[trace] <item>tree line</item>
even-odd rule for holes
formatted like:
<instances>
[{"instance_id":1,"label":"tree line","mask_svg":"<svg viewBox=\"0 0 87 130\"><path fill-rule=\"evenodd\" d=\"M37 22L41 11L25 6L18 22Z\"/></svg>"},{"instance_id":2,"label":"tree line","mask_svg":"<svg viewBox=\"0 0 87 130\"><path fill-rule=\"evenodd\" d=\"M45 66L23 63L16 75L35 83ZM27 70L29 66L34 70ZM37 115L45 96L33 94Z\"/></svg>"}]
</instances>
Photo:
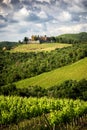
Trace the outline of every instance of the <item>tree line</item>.
<instances>
[{"instance_id":1,"label":"tree line","mask_svg":"<svg viewBox=\"0 0 87 130\"><path fill-rule=\"evenodd\" d=\"M62 84L54 86L49 86L51 87L46 89L39 86L29 86L26 88L17 88L15 84L11 83L13 84L10 84L0 87L0 95L8 96L8 95L10 96L15 95L13 96L29 97L38 97L38 98L46 96L49 97L60 98L64 98L79 99L86 100L87 102L87 80L85 79L83 79L79 81L73 80L67 80L62 83Z\"/></svg>"}]
</instances>

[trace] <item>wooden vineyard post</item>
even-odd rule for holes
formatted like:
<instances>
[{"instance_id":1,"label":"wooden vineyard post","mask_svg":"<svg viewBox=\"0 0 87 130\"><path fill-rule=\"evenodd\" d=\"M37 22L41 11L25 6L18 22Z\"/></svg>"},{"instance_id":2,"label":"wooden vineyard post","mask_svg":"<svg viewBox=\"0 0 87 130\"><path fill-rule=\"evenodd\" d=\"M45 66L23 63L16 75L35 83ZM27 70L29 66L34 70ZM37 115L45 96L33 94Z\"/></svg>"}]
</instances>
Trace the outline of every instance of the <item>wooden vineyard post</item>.
<instances>
[{"instance_id":1,"label":"wooden vineyard post","mask_svg":"<svg viewBox=\"0 0 87 130\"><path fill-rule=\"evenodd\" d=\"M55 130L55 123L53 126L53 130Z\"/></svg>"},{"instance_id":2,"label":"wooden vineyard post","mask_svg":"<svg viewBox=\"0 0 87 130\"><path fill-rule=\"evenodd\" d=\"M46 121L47 125L49 128L49 130L52 130L52 128L44 112L43 115Z\"/></svg>"}]
</instances>

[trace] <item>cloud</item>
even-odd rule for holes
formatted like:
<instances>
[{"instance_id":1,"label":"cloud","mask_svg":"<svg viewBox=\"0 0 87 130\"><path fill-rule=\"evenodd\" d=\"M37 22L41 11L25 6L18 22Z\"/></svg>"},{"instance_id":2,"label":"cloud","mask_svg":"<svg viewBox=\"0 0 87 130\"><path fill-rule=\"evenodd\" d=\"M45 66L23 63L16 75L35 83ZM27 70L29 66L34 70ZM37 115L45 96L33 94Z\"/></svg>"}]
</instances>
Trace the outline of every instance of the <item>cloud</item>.
<instances>
[{"instance_id":1,"label":"cloud","mask_svg":"<svg viewBox=\"0 0 87 130\"><path fill-rule=\"evenodd\" d=\"M3 1L4 0L0 0L0 5Z\"/></svg>"},{"instance_id":2,"label":"cloud","mask_svg":"<svg viewBox=\"0 0 87 130\"><path fill-rule=\"evenodd\" d=\"M8 25L6 24L1 21L0 22L0 28L4 28Z\"/></svg>"},{"instance_id":3,"label":"cloud","mask_svg":"<svg viewBox=\"0 0 87 130\"><path fill-rule=\"evenodd\" d=\"M61 34L70 33L76 33L83 32L87 31L87 24L86 23L84 24L75 24L71 25L65 24L67 25L60 25L57 29L55 25L55 24L52 26L49 25L47 31L47 34L51 36L55 36L54 35L56 36ZM49 29L51 31L48 32Z\"/></svg>"},{"instance_id":4,"label":"cloud","mask_svg":"<svg viewBox=\"0 0 87 130\"><path fill-rule=\"evenodd\" d=\"M20 2L20 0L11 0L11 2L9 3L16 5L14 4L19 4Z\"/></svg>"},{"instance_id":5,"label":"cloud","mask_svg":"<svg viewBox=\"0 0 87 130\"><path fill-rule=\"evenodd\" d=\"M37 15L41 18L47 18L48 17L46 13L47 12L42 11Z\"/></svg>"},{"instance_id":6,"label":"cloud","mask_svg":"<svg viewBox=\"0 0 87 130\"><path fill-rule=\"evenodd\" d=\"M66 26L60 27L60 31L66 33L70 32L71 33L77 33L82 31L86 31L87 29L87 24L82 25L84 24L78 24L76 25Z\"/></svg>"},{"instance_id":7,"label":"cloud","mask_svg":"<svg viewBox=\"0 0 87 130\"><path fill-rule=\"evenodd\" d=\"M66 22L64 21L68 22L66 21L71 21L72 17L70 13L66 11L64 11L60 13L58 17L58 20L64 22L62 21Z\"/></svg>"},{"instance_id":8,"label":"cloud","mask_svg":"<svg viewBox=\"0 0 87 130\"><path fill-rule=\"evenodd\" d=\"M7 25L7 19L2 15L0 15L0 28L5 28Z\"/></svg>"},{"instance_id":9,"label":"cloud","mask_svg":"<svg viewBox=\"0 0 87 130\"><path fill-rule=\"evenodd\" d=\"M0 21L4 21L4 22L8 20L2 15L0 15Z\"/></svg>"},{"instance_id":10,"label":"cloud","mask_svg":"<svg viewBox=\"0 0 87 130\"><path fill-rule=\"evenodd\" d=\"M50 0L35 0L41 2L46 2L50 3Z\"/></svg>"},{"instance_id":11,"label":"cloud","mask_svg":"<svg viewBox=\"0 0 87 130\"><path fill-rule=\"evenodd\" d=\"M20 21L21 20L22 20L29 15L29 13L26 8L23 7L23 8L18 11L15 11L13 15L13 18Z\"/></svg>"},{"instance_id":12,"label":"cloud","mask_svg":"<svg viewBox=\"0 0 87 130\"><path fill-rule=\"evenodd\" d=\"M87 11L87 0L83 0L82 3L82 4L86 9Z\"/></svg>"},{"instance_id":13,"label":"cloud","mask_svg":"<svg viewBox=\"0 0 87 130\"><path fill-rule=\"evenodd\" d=\"M2 0L3 2L1 3L7 4L7 5L11 3L11 0Z\"/></svg>"},{"instance_id":14,"label":"cloud","mask_svg":"<svg viewBox=\"0 0 87 130\"><path fill-rule=\"evenodd\" d=\"M64 33L71 33L83 31L87 31L87 0L72 0L74 1L66 0L0 0L0 40L13 40L11 39L16 40L21 39L25 36L30 36L34 34L40 35L38 34L45 35L43 34L50 35L56 35ZM10 33L10 37L9 35Z\"/></svg>"}]
</instances>

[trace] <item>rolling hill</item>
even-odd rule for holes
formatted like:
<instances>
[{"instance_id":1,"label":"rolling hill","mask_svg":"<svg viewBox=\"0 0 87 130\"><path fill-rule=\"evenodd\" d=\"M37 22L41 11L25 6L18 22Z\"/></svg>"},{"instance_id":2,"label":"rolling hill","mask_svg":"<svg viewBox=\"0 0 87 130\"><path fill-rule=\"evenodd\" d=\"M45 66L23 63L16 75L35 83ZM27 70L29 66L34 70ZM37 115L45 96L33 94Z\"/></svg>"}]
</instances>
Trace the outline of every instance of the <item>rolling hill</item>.
<instances>
[{"instance_id":1,"label":"rolling hill","mask_svg":"<svg viewBox=\"0 0 87 130\"><path fill-rule=\"evenodd\" d=\"M66 80L73 79L71 80L76 80L78 81L84 78L87 79L87 58L83 58L85 59L79 60L79 61L74 63L70 65L65 66L58 69L56 69L52 71L44 73L34 77L23 80L20 81L15 83L18 88L22 88L25 87L38 85L39 86L46 88L59 84L60 84Z\"/></svg>"},{"instance_id":2,"label":"rolling hill","mask_svg":"<svg viewBox=\"0 0 87 130\"><path fill-rule=\"evenodd\" d=\"M61 48L71 46L70 44L66 44L56 43L45 43L41 44L22 44L16 47L9 52L15 52L13 53L20 52L34 52L47 51L55 50L57 48Z\"/></svg>"},{"instance_id":3,"label":"rolling hill","mask_svg":"<svg viewBox=\"0 0 87 130\"><path fill-rule=\"evenodd\" d=\"M70 34L66 34L60 35L56 37L57 41L61 42L61 43L65 42L66 43L87 43L87 32L80 32L82 33Z\"/></svg>"}]
</instances>

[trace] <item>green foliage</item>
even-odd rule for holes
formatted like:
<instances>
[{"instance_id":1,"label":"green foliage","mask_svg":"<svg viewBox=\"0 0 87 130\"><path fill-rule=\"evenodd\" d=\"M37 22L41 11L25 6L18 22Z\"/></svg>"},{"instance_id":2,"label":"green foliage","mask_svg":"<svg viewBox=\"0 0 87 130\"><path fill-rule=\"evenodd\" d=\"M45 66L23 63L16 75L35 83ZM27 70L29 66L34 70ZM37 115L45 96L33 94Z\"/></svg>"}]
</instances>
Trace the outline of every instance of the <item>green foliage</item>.
<instances>
[{"instance_id":1,"label":"green foliage","mask_svg":"<svg viewBox=\"0 0 87 130\"><path fill-rule=\"evenodd\" d=\"M48 95L56 98L69 98L78 99L79 98L80 99L87 100L87 95L86 97L87 91L87 80L83 79L78 82L75 80L68 80L64 81L61 85L58 85L48 88L48 93L49 91Z\"/></svg>"},{"instance_id":2,"label":"green foliage","mask_svg":"<svg viewBox=\"0 0 87 130\"><path fill-rule=\"evenodd\" d=\"M79 80L83 79L87 79L87 58L85 58L83 59L78 61L72 64L56 69L49 72L46 72L37 76L25 79L15 83L18 88L22 88L26 87L25 88L29 86L40 86L44 88L48 88L52 86L58 85L62 83L67 80L71 80L70 79L79 81Z\"/></svg>"},{"instance_id":3,"label":"green foliage","mask_svg":"<svg viewBox=\"0 0 87 130\"><path fill-rule=\"evenodd\" d=\"M24 41L23 39L24 43L26 43L27 45L28 41L28 37L24 37Z\"/></svg>"},{"instance_id":4,"label":"green foliage","mask_svg":"<svg viewBox=\"0 0 87 130\"><path fill-rule=\"evenodd\" d=\"M6 96L11 95L15 95L25 97L39 97L37 98L45 96L59 98L67 98L78 99L78 98L83 100L87 100L87 80L83 79L78 82L75 80L67 80L62 83L63 84L57 85L52 87L51 85L50 88L46 89L38 86L30 86L26 88L18 88L14 85L16 84L11 84L0 87L0 95L4 95Z\"/></svg>"},{"instance_id":5,"label":"green foliage","mask_svg":"<svg viewBox=\"0 0 87 130\"><path fill-rule=\"evenodd\" d=\"M14 84L10 84L0 87L0 95L6 95L4 96L13 95L17 95L18 93L17 88L16 90L16 85Z\"/></svg>"},{"instance_id":6,"label":"green foliage","mask_svg":"<svg viewBox=\"0 0 87 130\"><path fill-rule=\"evenodd\" d=\"M27 97L42 97L47 95L47 93L46 89L42 88L43 87L36 86L32 87L34 86L30 86L27 88L18 88L16 89L17 95L24 97L26 96Z\"/></svg>"},{"instance_id":7,"label":"green foliage","mask_svg":"<svg viewBox=\"0 0 87 130\"><path fill-rule=\"evenodd\" d=\"M87 110L87 104L85 104L81 101L79 100L75 100L77 101L70 100L68 103L66 100L66 104L67 105L63 106L62 110L57 110L50 113L50 118L49 119L52 125L55 125L53 124L58 125L62 125L64 123L65 124L69 123L78 118L82 117L83 113L86 114ZM64 103L65 105L65 102Z\"/></svg>"},{"instance_id":8,"label":"green foliage","mask_svg":"<svg viewBox=\"0 0 87 130\"><path fill-rule=\"evenodd\" d=\"M2 59L0 65L1 69L1 73L0 84L1 86L6 84L21 80L22 79L29 78L40 74L44 72L50 71L52 70L63 66L74 62L79 60L79 59L83 58L87 56L87 45L85 44L81 45L75 45L70 47L58 49L55 50L50 52L42 52L34 53L36 52L24 53L14 53L4 52L0 52L0 58Z\"/></svg>"},{"instance_id":9,"label":"green foliage","mask_svg":"<svg viewBox=\"0 0 87 130\"><path fill-rule=\"evenodd\" d=\"M74 34L64 34L56 37L56 42L67 43L71 43L69 44L73 43L71 44L80 43L87 43L87 33L85 32L80 32L82 33Z\"/></svg>"},{"instance_id":10,"label":"green foliage","mask_svg":"<svg viewBox=\"0 0 87 130\"><path fill-rule=\"evenodd\" d=\"M20 44L18 42L14 42L4 41L2 42L0 42L0 48L3 49L3 47L6 47L7 50L11 50L10 49L17 46L18 45Z\"/></svg>"},{"instance_id":11,"label":"green foliage","mask_svg":"<svg viewBox=\"0 0 87 130\"><path fill-rule=\"evenodd\" d=\"M55 124L68 123L74 119L75 118L81 117L82 115L87 114L87 102L82 101L78 100L77 100L63 99L45 98L47 97L41 98L25 98L14 96L16 97L11 96L11 97L0 96L0 125L5 125L13 123L17 123L25 119L30 119L30 118L39 116L43 114L44 113L50 113L48 118L51 125Z\"/></svg>"}]
</instances>

